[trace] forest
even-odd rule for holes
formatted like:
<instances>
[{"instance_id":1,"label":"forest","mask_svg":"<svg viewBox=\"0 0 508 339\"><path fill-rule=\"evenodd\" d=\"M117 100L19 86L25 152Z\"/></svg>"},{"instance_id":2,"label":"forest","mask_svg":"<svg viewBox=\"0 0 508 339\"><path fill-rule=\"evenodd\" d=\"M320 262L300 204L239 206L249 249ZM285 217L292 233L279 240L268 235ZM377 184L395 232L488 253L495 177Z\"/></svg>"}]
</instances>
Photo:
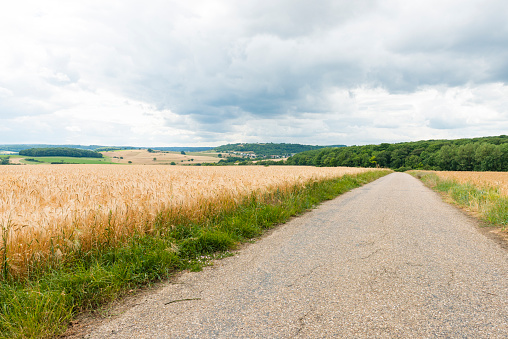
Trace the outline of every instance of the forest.
<instances>
[{"instance_id":1,"label":"forest","mask_svg":"<svg viewBox=\"0 0 508 339\"><path fill-rule=\"evenodd\" d=\"M377 145L353 146L338 148L326 148L299 153L289 158L286 164L291 165L308 165L324 167L346 166L351 167L376 167L389 168L397 170L420 169L458 171L508 171L508 136L502 135L500 136L450 140L431 140L399 143L395 144L385 143Z\"/></svg>"},{"instance_id":2,"label":"forest","mask_svg":"<svg viewBox=\"0 0 508 339\"><path fill-rule=\"evenodd\" d=\"M19 155L37 157L61 156L72 157L102 158L103 156L102 154L97 152L88 150L73 148L62 148L56 147L58 148L35 148L27 149L19 151Z\"/></svg>"}]
</instances>

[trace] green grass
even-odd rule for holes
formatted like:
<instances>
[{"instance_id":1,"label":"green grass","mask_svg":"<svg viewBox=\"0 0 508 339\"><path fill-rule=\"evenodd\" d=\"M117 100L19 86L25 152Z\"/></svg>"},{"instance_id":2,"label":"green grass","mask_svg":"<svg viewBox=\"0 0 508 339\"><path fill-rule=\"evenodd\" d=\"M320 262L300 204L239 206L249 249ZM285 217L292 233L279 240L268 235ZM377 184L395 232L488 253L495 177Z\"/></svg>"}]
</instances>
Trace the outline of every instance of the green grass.
<instances>
[{"instance_id":1,"label":"green grass","mask_svg":"<svg viewBox=\"0 0 508 339\"><path fill-rule=\"evenodd\" d=\"M34 159L38 161L33 161L21 160L22 163L29 164L49 164L53 163L76 164L114 164L109 157L99 158L90 158L68 157L24 157L22 158ZM16 157L21 157L20 155Z\"/></svg>"},{"instance_id":2,"label":"green grass","mask_svg":"<svg viewBox=\"0 0 508 339\"><path fill-rule=\"evenodd\" d=\"M436 174L428 172L413 171L408 172L419 179L427 186L450 197L458 205L478 213L481 219L489 223L500 227L505 230L508 225L508 197L502 196L499 192L498 188L494 187L480 187L469 184L460 184L453 180L448 180L440 179Z\"/></svg>"},{"instance_id":3,"label":"green grass","mask_svg":"<svg viewBox=\"0 0 508 339\"><path fill-rule=\"evenodd\" d=\"M10 157L8 158L12 159L16 158L29 159L33 159L37 161L20 160L20 162L24 164L49 164L53 163L74 164L116 164L112 162L110 157L98 158L92 158L70 157L34 157L15 155L0 155L0 158Z\"/></svg>"},{"instance_id":4,"label":"green grass","mask_svg":"<svg viewBox=\"0 0 508 339\"><path fill-rule=\"evenodd\" d=\"M260 235L266 230L314 207L322 201L331 199L343 193L384 176L391 171L375 171L352 176L347 175L337 179L311 183L304 188L296 186L287 191L274 190L261 197L254 195L247 197L235 210L211 215L199 224L184 220L168 223L161 214L154 225L154 231L152 235L135 236L116 248L107 247L107 241L103 247L90 252L77 251L60 263L33 268L29 277L15 279L8 276L0 281L0 338L49 338L65 332L70 320L81 312L94 309L139 287L168 278L177 271L187 269L198 271L213 258L226 256L240 244Z\"/></svg>"},{"instance_id":5,"label":"green grass","mask_svg":"<svg viewBox=\"0 0 508 339\"><path fill-rule=\"evenodd\" d=\"M214 152L186 152L186 155L191 156L199 156L214 157L218 158L218 154L220 153Z\"/></svg>"}]
</instances>

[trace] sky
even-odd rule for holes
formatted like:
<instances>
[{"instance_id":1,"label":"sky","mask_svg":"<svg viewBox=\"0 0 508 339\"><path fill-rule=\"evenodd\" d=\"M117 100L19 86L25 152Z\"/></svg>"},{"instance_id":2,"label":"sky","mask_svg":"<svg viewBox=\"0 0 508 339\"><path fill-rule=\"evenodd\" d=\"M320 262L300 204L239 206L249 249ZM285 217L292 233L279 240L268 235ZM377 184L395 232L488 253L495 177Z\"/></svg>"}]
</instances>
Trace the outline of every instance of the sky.
<instances>
[{"instance_id":1,"label":"sky","mask_svg":"<svg viewBox=\"0 0 508 339\"><path fill-rule=\"evenodd\" d=\"M3 5L0 14L0 144L25 143L151 146L213 146L241 142L280 142L319 145L356 145L436 139L450 139L508 134L508 1L504 0L214 0L77 1L16 0Z\"/></svg>"}]
</instances>

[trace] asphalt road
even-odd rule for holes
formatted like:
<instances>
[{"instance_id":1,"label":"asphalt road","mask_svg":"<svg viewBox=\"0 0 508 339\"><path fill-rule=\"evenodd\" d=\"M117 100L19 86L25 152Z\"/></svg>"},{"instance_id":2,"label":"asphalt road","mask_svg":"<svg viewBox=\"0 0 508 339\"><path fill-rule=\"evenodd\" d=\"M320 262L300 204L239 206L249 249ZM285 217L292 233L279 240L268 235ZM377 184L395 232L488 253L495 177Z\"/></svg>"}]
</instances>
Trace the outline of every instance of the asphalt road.
<instances>
[{"instance_id":1,"label":"asphalt road","mask_svg":"<svg viewBox=\"0 0 508 339\"><path fill-rule=\"evenodd\" d=\"M455 208L442 202L439 196L407 174L394 173L344 195L278 228L267 236L239 251L237 255L220 261L200 273L184 273L177 280L143 299L134 307L95 330L88 338L398 338L508 338L508 253L478 230L475 221Z\"/></svg>"}]
</instances>

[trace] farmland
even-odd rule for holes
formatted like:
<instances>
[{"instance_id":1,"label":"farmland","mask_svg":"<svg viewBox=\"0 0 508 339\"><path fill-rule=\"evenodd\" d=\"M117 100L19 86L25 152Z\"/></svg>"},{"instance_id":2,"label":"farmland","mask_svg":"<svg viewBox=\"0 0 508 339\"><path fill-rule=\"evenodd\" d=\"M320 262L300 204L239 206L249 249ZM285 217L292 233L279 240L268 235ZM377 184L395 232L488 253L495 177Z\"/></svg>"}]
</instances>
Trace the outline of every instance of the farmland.
<instances>
[{"instance_id":1,"label":"farmland","mask_svg":"<svg viewBox=\"0 0 508 339\"><path fill-rule=\"evenodd\" d=\"M36 157L17 155L10 155L9 160L10 164L19 165L30 165L53 164L112 164L115 162L111 162L109 158L97 158L77 157L57 156L45 157L47 156Z\"/></svg>"},{"instance_id":2,"label":"farmland","mask_svg":"<svg viewBox=\"0 0 508 339\"><path fill-rule=\"evenodd\" d=\"M508 196L508 172L475 172L453 171L436 171L435 173L439 178L447 180L453 180L461 184L471 184L478 187L487 187L494 188L498 189L500 194L504 196Z\"/></svg>"},{"instance_id":3,"label":"farmland","mask_svg":"<svg viewBox=\"0 0 508 339\"><path fill-rule=\"evenodd\" d=\"M146 149L134 149L132 150L122 150L103 152L104 158L69 157L65 156L34 156L12 155L5 155L0 157L5 157L9 156L11 164L35 165L46 164L123 164L146 165L189 165L205 163L214 163L219 161L218 154L210 151L204 152L188 152L184 155L179 152L160 151L154 150L150 152Z\"/></svg>"},{"instance_id":4,"label":"farmland","mask_svg":"<svg viewBox=\"0 0 508 339\"><path fill-rule=\"evenodd\" d=\"M208 215L231 209L244 197L254 192L262 193L276 188L281 189L349 174L361 173L368 170L355 168L265 167L234 167L222 168L206 167L138 166L63 165L57 166L42 165L38 166L9 166L4 169L0 177L0 222L7 243L1 245L9 249L4 253L9 259L9 266L13 273L24 272L33 260L41 260L53 254L64 256L69 250L88 250L106 242L112 244L121 242L135 233L142 234L153 232L156 219L162 211L168 220L185 219L197 222Z\"/></svg>"},{"instance_id":5,"label":"farmland","mask_svg":"<svg viewBox=\"0 0 508 339\"><path fill-rule=\"evenodd\" d=\"M180 152L163 152L155 150L149 153L145 148L141 150L125 150L106 152L102 153L104 156L110 158L113 163L126 164L130 163L135 164L164 165L171 165L172 163L176 165L185 165L203 163L210 163L217 162L220 160L215 152L189 152L185 154L181 154Z\"/></svg>"},{"instance_id":6,"label":"farmland","mask_svg":"<svg viewBox=\"0 0 508 339\"><path fill-rule=\"evenodd\" d=\"M70 321L77 313L94 308L145 285L171 276L176 271L185 269L198 270L210 259L225 255L239 243L261 235L263 231L313 207L319 203L386 175L390 171L350 168L275 167L204 167L170 166L39 165L35 166L4 166L0 175L0 214L1 232L0 255L0 337L52 337L65 331Z\"/></svg>"},{"instance_id":7,"label":"farmland","mask_svg":"<svg viewBox=\"0 0 508 339\"><path fill-rule=\"evenodd\" d=\"M22 164L84 164L113 164L108 158L96 158L66 157L62 156L56 157L23 157L20 156L12 158L11 162L15 164L17 163Z\"/></svg>"}]
</instances>

